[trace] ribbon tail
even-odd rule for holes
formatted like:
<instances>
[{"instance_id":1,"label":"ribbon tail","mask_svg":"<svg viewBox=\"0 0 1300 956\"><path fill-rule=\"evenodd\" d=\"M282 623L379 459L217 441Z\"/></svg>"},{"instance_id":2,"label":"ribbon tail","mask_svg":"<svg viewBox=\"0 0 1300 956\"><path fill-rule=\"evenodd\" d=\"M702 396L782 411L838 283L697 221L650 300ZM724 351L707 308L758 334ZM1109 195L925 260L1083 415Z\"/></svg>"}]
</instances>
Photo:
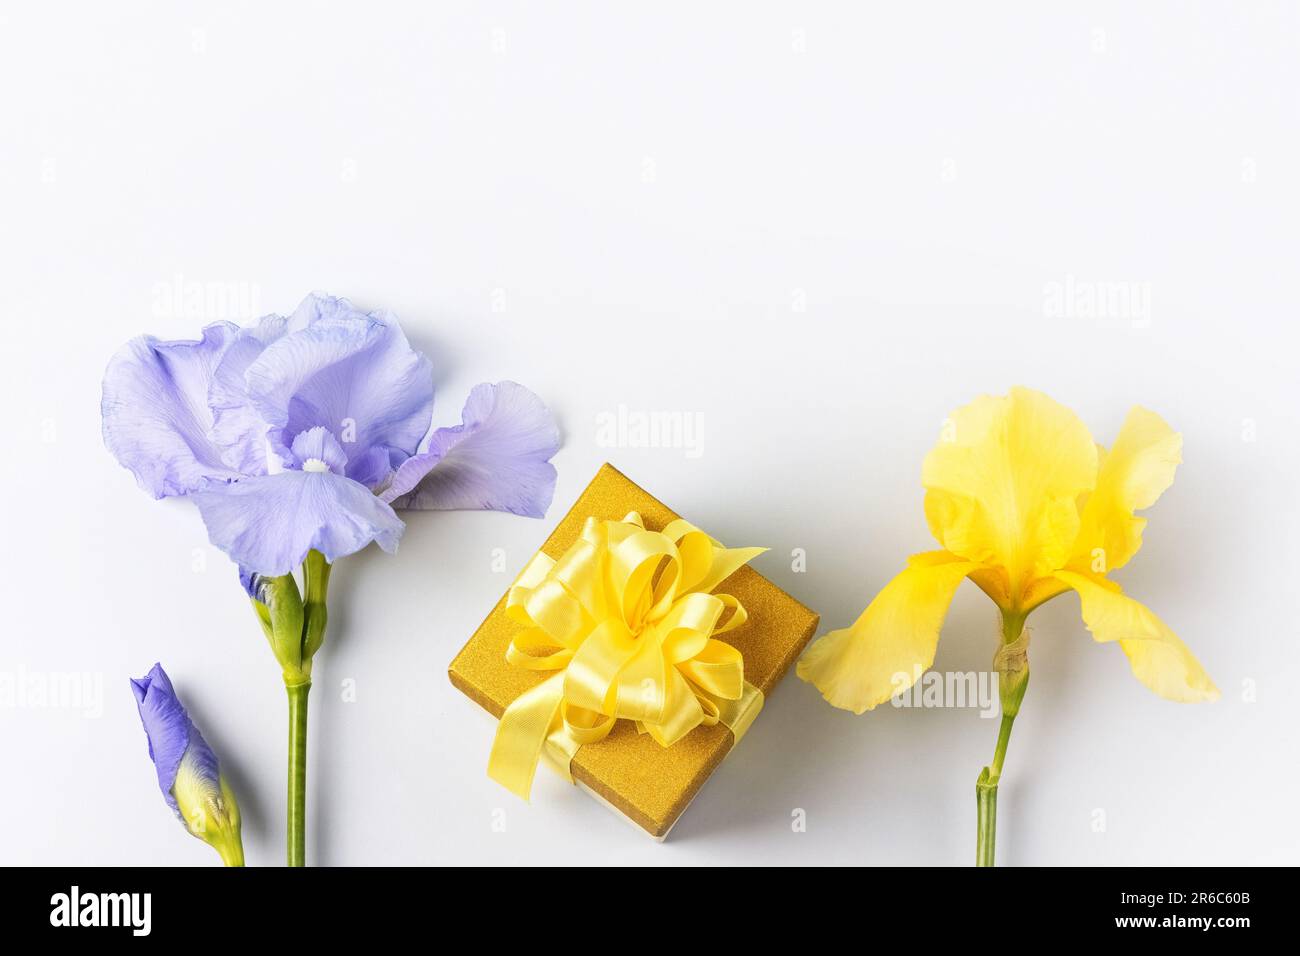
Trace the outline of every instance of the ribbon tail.
<instances>
[{"instance_id":1,"label":"ribbon tail","mask_svg":"<svg viewBox=\"0 0 1300 956\"><path fill-rule=\"evenodd\" d=\"M732 700L713 698L718 710L718 720L732 732L736 745L741 740L763 707L766 697L759 688L747 681L743 685L740 699Z\"/></svg>"},{"instance_id":2,"label":"ribbon tail","mask_svg":"<svg viewBox=\"0 0 1300 956\"><path fill-rule=\"evenodd\" d=\"M560 720L560 710L564 695L564 672L561 671L518 697L506 709L498 725L488 764L488 776L527 801L530 797L531 787L537 766L548 737Z\"/></svg>"}]
</instances>

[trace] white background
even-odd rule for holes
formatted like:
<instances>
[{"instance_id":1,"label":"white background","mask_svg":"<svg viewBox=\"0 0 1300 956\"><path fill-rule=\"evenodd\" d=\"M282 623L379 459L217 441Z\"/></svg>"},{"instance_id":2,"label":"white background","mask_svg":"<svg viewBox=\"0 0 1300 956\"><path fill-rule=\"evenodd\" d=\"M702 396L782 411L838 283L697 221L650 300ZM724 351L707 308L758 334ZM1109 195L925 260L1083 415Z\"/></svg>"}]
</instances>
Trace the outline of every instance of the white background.
<instances>
[{"instance_id":1,"label":"white background","mask_svg":"<svg viewBox=\"0 0 1300 956\"><path fill-rule=\"evenodd\" d=\"M933 547L921 514L920 464L947 413L981 393L1031 384L1074 408L1106 444L1134 402L1156 409L1185 434L1185 465L1149 517L1145 548L1118 578L1186 639L1225 693L1216 705L1171 705L1132 679L1119 648L1092 643L1068 594L1034 614L1033 680L1010 747L1000 800L999 861L1009 864L1298 863L1297 788L1297 242L1300 17L1292 5L1241 4L810 7L806 4L380 5L10 4L0 18L0 321L2 670L12 676L86 672L102 686L101 709L0 707L0 862L212 865L216 857L172 820L158 793L127 680L161 659L235 784L250 864L282 861L285 714L279 675L235 578L187 502L151 502L101 446L100 374L112 351L137 332L188 338L207 320L289 311L313 288L394 310L436 366L439 424L453 424L473 383L514 377L546 397L565 431L555 504L546 522L489 513L414 514L396 558L372 550L339 564L311 707L309 861L316 863L770 863L967 864L974 854L974 779L992 751L997 725L971 709L836 711L792 675L662 846L550 775L525 806L484 776L493 722L447 683L446 664L605 459L728 543L771 546L756 566L838 628L850 622L911 552ZM632 412L683 412L701 427L699 449L601 447L596 421L624 404ZM966 584L948 615L936 667L986 670L996 641L992 605ZM1050 307L1052 283L1150 290L1146 314L1095 316ZM166 291L176 284L213 295L234 288L235 306L191 307Z\"/></svg>"}]
</instances>

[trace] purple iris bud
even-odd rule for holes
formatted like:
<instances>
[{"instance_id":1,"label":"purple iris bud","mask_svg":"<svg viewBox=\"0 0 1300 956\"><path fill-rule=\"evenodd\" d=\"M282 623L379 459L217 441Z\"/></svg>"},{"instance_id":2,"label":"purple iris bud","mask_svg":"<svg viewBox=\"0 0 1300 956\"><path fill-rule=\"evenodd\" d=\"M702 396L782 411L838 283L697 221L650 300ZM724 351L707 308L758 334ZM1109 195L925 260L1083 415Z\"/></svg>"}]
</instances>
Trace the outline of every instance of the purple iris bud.
<instances>
[{"instance_id":1,"label":"purple iris bud","mask_svg":"<svg viewBox=\"0 0 1300 956\"><path fill-rule=\"evenodd\" d=\"M316 549L330 562L374 543L393 552L405 527L392 509L492 509L532 516L543 516L554 493L555 471L549 460L559 447L559 432L546 406L530 391L512 382L478 385L471 393L458 426L434 429L432 363L411 347L392 313L360 311L346 300L313 293L289 316L268 316L246 329L222 322L208 327L199 341L164 342L147 336L133 340L111 361L104 380L103 422L106 445L154 496L191 496L199 507L213 543L251 572L282 576L300 565L308 552Z\"/></svg>"},{"instance_id":2,"label":"purple iris bud","mask_svg":"<svg viewBox=\"0 0 1300 956\"><path fill-rule=\"evenodd\" d=\"M149 754L154 763L160 789L167 803L192 833L218 850L226 865L243 865L238 804L220 770L218 759L188 715L162 666L156 663L145 677L130 680L148 742Z\"/></svg>"}]
</instances>

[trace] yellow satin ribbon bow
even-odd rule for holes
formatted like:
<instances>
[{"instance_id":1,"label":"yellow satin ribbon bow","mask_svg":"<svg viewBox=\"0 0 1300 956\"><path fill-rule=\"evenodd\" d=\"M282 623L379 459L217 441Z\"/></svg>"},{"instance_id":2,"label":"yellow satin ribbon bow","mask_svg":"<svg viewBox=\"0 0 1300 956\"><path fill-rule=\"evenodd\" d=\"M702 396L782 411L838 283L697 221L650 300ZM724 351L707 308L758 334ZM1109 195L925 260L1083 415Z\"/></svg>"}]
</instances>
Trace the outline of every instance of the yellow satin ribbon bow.
<instances>
[{"instance_id":1,"label":"yellow satin ribbon bow","mask_svg":"<svg viewBox=\"0 0 1300 956\"><path fill-rule=\"evenodd\" d=\"M697 726L725 723L739 738L762 705L762 692L744 681L743 655L734 647L714 638L745 623L747 613L735 597L710 593L727 577L766 548L725 548L685 520L674 520L661 532L647 531L639 514L631 512L622 521L587 519L580 537L557 561L539 552L520 575L508 594L506 613L525 628L513 638L506 656L509 663L532 670L559 672L509 704L499 724L489 761L488 775L527 800L537 764L544 757L571 781L569 766L578 747L604 739L618 719L630 719L663 746L670 746Z\"/></svg>"}]
</instances>

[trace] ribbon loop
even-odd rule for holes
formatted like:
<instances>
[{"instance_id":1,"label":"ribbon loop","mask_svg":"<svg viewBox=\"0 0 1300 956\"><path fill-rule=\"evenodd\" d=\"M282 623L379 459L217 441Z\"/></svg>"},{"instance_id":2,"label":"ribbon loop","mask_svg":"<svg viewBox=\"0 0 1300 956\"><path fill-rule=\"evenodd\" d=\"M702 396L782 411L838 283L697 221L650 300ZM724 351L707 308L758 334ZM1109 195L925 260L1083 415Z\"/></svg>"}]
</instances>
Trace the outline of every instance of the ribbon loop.
<instances>
[{"instance_id":1,"label":"ribbon loop","mask_svg":"<svg viewBox=\"0 0 1300 956\"><path fill-rule=\"evenodd\" d=\"M718 640L710 639L704 649L692 659L679 665L679 670L690 680L709 694L728 700L738 700L741 696L744 684L742 655L735 647Z\"/></svg>"},{"instance_id":2,"label":"ribbon loop","mask_svg":"<svg viewBox=\"0 0 1300 956\"><path fill-rule=\"evenodd\" d=\"M558 560L539 553L525 567L508 593L506 612L521 628L505 654L510 665L553 674L509 704L497 729L488 769L490 776L527 800L538 761L545 759L571 780L570 765L579 747L603 740L618 719L630 719L663 746L671 746L697 726L723 723L739 739L762 704L762 692L745 681L743 655L735 648L713 637L744 624L746 611L734 597L709 592L764 548L727 549L687 521L674 520L661 532L647 531L639 514L631 512L620 522L588 518L577 541Z\"/></svg>"}]
</instances>

